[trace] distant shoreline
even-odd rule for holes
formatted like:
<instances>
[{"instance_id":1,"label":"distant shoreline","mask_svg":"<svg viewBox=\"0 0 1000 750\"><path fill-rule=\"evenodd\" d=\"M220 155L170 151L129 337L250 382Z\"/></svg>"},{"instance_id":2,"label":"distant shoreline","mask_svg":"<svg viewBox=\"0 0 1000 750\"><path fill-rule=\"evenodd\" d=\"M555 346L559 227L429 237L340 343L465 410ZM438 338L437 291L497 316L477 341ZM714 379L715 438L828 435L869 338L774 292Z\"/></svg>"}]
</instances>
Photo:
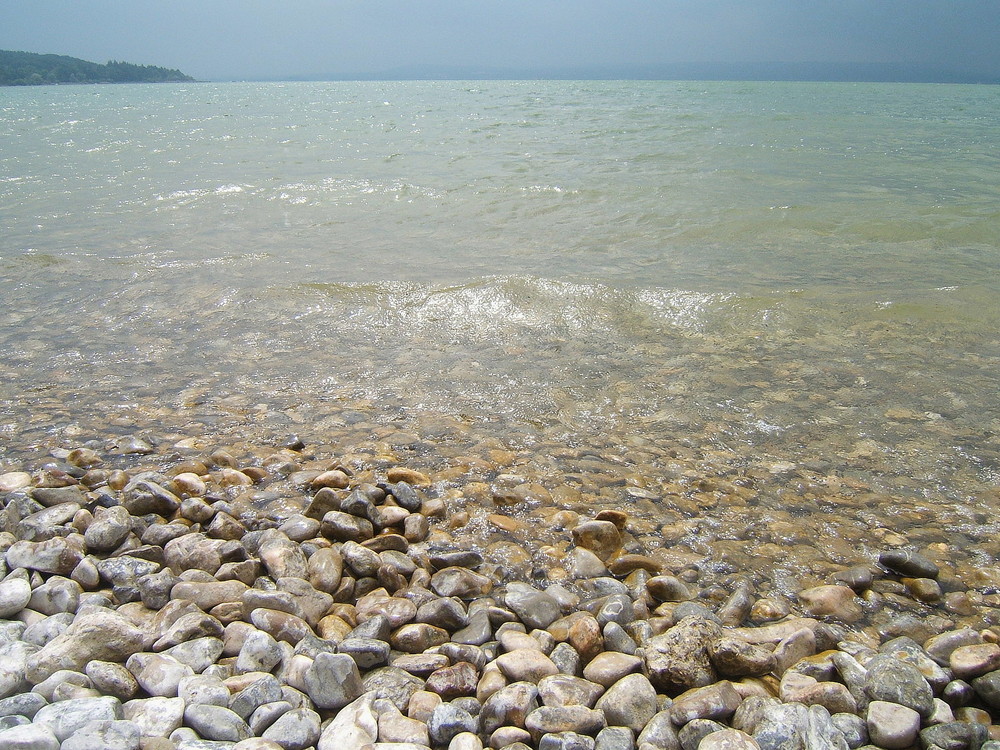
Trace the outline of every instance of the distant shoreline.
<instances>
[{"instance_id":1,"label":"distant shoreline","mask_svg":"<svg viewBox=\"0 0 1000 750\"><path fill-rule=\"evenodd\" d=\"M195 82L195 79L178 70L148 65L141 65L113 60L105 64L96 63L69 56L0 50L0 86L24 86L78 84Z\"/></svg>"}]
</instances>

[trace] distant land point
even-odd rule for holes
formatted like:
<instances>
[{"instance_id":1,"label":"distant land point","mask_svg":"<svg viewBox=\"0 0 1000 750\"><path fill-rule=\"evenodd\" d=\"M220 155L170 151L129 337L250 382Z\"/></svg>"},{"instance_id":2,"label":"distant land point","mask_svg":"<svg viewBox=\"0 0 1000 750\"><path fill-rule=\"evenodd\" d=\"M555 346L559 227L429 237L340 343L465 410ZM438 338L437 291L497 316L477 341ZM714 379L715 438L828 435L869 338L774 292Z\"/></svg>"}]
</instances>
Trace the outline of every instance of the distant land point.
<instances>
[{"instance_id":1,"label":"distant land point","mask_svg":"<svg viewBox=\"0 0 1000 750\"><path fill-rule=\"evenodd\" d=\"M178 70L148 65L142 65L112 60L105 64L101 64L62 55L0 50L0 86L17 86L59 84L132 83L189 82L196 80Z\"/></svg>"}]
</instances>

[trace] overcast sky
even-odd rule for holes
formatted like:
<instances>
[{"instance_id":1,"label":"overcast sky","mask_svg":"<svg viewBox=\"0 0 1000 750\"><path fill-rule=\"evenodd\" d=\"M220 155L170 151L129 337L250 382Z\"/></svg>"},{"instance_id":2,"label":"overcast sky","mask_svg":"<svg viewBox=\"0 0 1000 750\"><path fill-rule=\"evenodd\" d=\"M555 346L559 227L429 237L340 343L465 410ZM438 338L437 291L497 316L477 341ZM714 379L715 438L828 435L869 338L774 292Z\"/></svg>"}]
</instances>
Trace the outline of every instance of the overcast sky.
<instances>
[{"instance_id":1,"label":"overcast sky","mask_svg":"<svg viewBox=\"0 0 1000 750\"><path fill-rule=\"evenodd\" d=\"M1000 0L604 0L267 0L0 0L0 49L65 54L99 62L116 59L175 68L205 80L372 77L430 69L463 74L528 71L534 73L610 72L687 63L892 63L960 74L975 79L1000 79Z\"/></svg>"}]
</instances>

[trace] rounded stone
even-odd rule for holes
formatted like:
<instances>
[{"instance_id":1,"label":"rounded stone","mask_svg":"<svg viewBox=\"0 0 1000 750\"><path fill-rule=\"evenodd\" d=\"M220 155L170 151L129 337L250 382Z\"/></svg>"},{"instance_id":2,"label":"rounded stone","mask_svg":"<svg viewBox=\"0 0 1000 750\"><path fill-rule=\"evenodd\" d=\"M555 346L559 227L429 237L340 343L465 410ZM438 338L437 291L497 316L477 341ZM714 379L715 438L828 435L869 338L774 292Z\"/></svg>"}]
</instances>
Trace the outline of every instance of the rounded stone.
<instances>
[{"instance_id":1,"label":"rounded stone","mask_svg":"<svg viewBox=\"0 0 1000 750\"><path fill-rule=\"evenodd\" d=\"M561 616L561 610L559 604L553 597L527 584L519 583L509 583L507 587L504 601L518 616L523 623L530 629L544 629Z\"/></svg>"},{"instance_id":2,"label":"rounded stone","mask_svg":"<svg viewBox=\"0 0 1000 750\"><path fill-rule=\"evenodd\" d=\"M596 703L595 708L604 713L608 725L628 727L637 735L657 712L658 706L656 692L646 676L639 674L629 674L613 684Z\"/></svg>"},{"instance_id":3,"label":"rounded stone","mask_svg":"<svg viewBox=\"0 0 1000 750\"><path fill-rule=\"evenodd\" d=\"M361 677L356 662L349 655L341 654L319 653L306 673L306 687L310 698L319 709L338 709L352 702L362 694L363 688Z\"/></svg>"},{"instance_id":4,"label":"rounded stone","mask_svg":"<svg viewBox=\"0 0 1000 750\"><path fill-rule=\"evenodd\" d=\"M912 665L889 656L879 656L869 662L864 687L866 694L873 700L900 704L914 710L923 717L928 717L934 712L934 698L932 689L918 669Z\"/></svg>"},{"instance_id":5,"label":"rounded stone","mask_svg":"<svg viewBox=\"0 0 1000 750\"><path fill-rule=\"evenodd\" d=\"M9 619L25 608L30 600L32 593L31 585L21 571L22 575L10 575L0 583L0 619Z\"/></svg>"},{"instance_id":6,"label":"rounded stone","mask_svg":"<svg viewBox=\"0 0 1000 750\"><path fill-rule=\"evenodd\" d=\"M320 716L313 710L304 707L291 710L283 714L263 732L262 738L276 743L284 750L303 750L316 744L321 734L321 723Z\"/></svg>"},{"instance_id":7,"label":"rounded stone","mask_svg":"<svg viewBox=\"0 0 1000 750\"><path fill-rule=\"evenodd\" d=\"M92 720L113 721L121 719L123 715L122 705L118 699L110 696L103 697L72 699L50 704L39 709L32 723L48 725L59 740L63 741Z\"/></svg>"},{"instance_id":8,"label":"rounded stone","mask_svg":"<svg viewBox=\"0 0 1000 750\"><path fill-rule=\"evenodd\" d=\"M586 679L605 687L609 687L618 682L627 675L639 671L642 666L642 659L637 656L619 652L607 651L598 654L584 667L583 675Z\"/></svg>"},{"instance_id":9,"label":"rounded stone","mask_svg":"<svg viewBox=\"0 0 1000 750\"><path fill-rule=\"evenodd\" d=\"M984 643L957 647L950 653L950 666L955 678L969 680L1000 669L1000 645L993 643Z\"/></svg>"},{"instance_id":10,"label":"rounded stone","mask_svg":"<svg viewBox=\"0 0 1000 750\"><path fill-rule=\"evenodd\" d=\"M615 524L609 521L601 521L594 520L581 523L572 530L573 539L575 544L594 553L602 562L606 562L615 555L622 546L622 539L621 532Z\"/></svg>"},{"instance_id":11,"label":"rounded stone","mask_svg":"<svg viewBox=\"0 0 1000 750\"><path fill-rule=\"evenodd\" d=\"M879 562L891 571L900 575L915 578L937 578L939 574L939 567L926 557L910 550L888 550L879 555Z\"/></svg>"},{"instance_id":12,"label":"rounded stone","mask_svg":"<svg viewBox=\"0 0 1000 750\"><path fill-rule=\"evenodd\" d=\"M520 648L502 655L496 659L497 666L510 681L517 682L527 682L536 683L543 678L552 675L558 674L559 670L549 657L539 650L527 648Z\"/></svg>"},{"instance_id":13,"label":"rounded stone","mask_svg":"<svg viewBox=\"0 0 1000 750\"><path fill-rule=\"evenodd\" d=\"M698 750L760 750L760 745L750 736L740 731L733 729L724 729L707 734L698 745Z\"/></svg>"},{"instance_id":14,"label":"rounded stone","mask_svg":"<svg viewBox=\"0 0 1000 750\"><path fill-rule=\"evenodd\" d=\"M910 747L915 742L920 726L920 715L915 711L899 704L880 701L871 701L867 710L867 726L870 742L888 750L899 750Z\"/></svg>"},{"instance_id":15,"label":"rounded stone","mask_svg":"<svg viewBox=\"0 0 1000 750\"><path fill-rule=\"evenodd\" d=\"M206 704L194 704L186 707L184 711L184 720L186 724L197 731L202 738L210 740L226 742L237 742L252 736L248 725L238 714L226 707Z\"/></svg>"},{"instance_id":16,"label":"rounded stone","mask_svg":"<svg viewBox=\"0 0 1000 750\"><path fill-rule=\"evenodd\" d=\"M800 591L797 596L804 612L810 616L838 620L849 624L857 621L862 618L863 612L860 603L853 589L847 586L831 585L823 585Z\"/></svg>"}]
</instances>

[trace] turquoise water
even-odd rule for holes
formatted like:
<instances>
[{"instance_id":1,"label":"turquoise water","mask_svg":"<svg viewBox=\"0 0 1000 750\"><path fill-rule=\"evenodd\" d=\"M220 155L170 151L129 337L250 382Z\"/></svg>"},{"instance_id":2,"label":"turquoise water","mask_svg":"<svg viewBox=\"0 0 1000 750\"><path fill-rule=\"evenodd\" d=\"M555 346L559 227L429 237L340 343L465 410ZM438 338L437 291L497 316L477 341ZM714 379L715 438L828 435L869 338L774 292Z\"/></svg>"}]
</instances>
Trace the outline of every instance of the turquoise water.
<instances>
[{"instance_id":1,"label":"turquoise water","mask_svg":"<svg viewBox=\"0 0 1000 750\"><path fill-rule=\"evenodd\" d=\"M550 485L567 469L560 448L607 462L607 472L662 495L676 478L677 453L696 455L686 469L746 481L774 509L847 479L877 498L839 509L871 527L962 526L963 540L984 539L996 507L1000 474L1000 294L1000 88L979 86L805 83L450 82L292 83L24 88L0 91L0 462L13 467L32 451L128 431L198 432L217 442L265 440L292 431L352 447L402 432L422 439L408 448L425 464L447 466L496 444L519 452L522 471ZM917 509L918 521L901 519L895 502Z\"/></svg>"}]
</instances>

